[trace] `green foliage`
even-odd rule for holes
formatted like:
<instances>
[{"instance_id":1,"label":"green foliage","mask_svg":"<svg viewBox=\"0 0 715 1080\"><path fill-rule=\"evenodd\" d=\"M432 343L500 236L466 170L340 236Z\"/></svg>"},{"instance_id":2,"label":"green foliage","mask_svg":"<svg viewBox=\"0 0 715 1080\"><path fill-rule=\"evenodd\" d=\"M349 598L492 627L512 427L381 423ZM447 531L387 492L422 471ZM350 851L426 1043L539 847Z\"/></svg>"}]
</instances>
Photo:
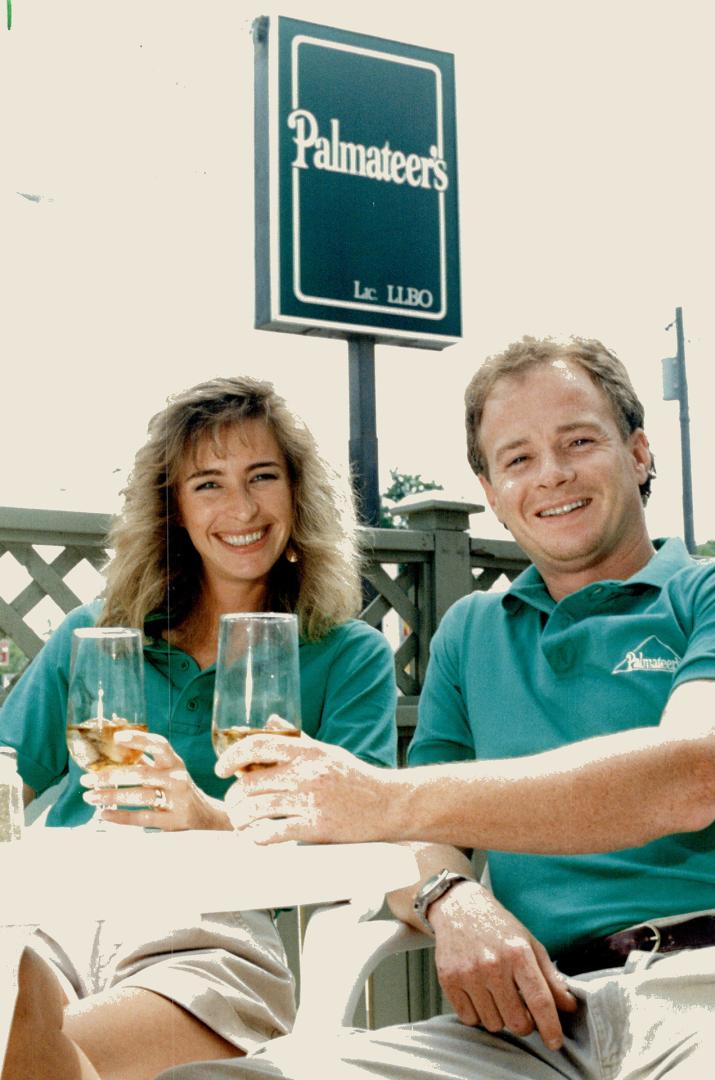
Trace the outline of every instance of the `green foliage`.
<instances>
[{"instance_id":1,"label":"green foliage","mask_svg":"<svg viewBox=\"0 0 715 1080\"><path fill-rule=\"evenodd\" d=\"M696 554L704 556L715 556L715 540L709 540L696 546Z\"/></svg>"},{"instance_id":2,"label":"green foliage","mask_svg":"<svg viewBox=\"0 0 715 1080\"><path fill-rule=\"evenodd\" d=\"M28 661L24 654L15 643L12 639L9 639L9 658L8 663L4 665L0 665L0 674L13 674L21 671L26 666Z\"/></svg>"},{"instance_id":3,"label":"green foliage","mask_svg":"<svg viewBox=\"0 0 715 1080\"><path fill-rule=\"evenodd\" d=\"M379 525L383 528L405 528L406 524L399 516L395 518L388 511L384 501L394 504L411 495L431 490L442 490L442 485L434 481L426 481L418 474L402 474L397 468L389 470L392 482L386 491L382 493L380 519Z\"/></svg>"},{"instance_id":4,"label":"green foliage","mask_svg":"<svg viewBox=\"0 0 715 1080\"><path fill-rule=\"evenodd\" d=\"M1 706L11 687L16 678L24 669L28 664L28 660L12 639L9 639L9 658L8 663L0 666L0 706Z\"/></svg>"}]
</instances>

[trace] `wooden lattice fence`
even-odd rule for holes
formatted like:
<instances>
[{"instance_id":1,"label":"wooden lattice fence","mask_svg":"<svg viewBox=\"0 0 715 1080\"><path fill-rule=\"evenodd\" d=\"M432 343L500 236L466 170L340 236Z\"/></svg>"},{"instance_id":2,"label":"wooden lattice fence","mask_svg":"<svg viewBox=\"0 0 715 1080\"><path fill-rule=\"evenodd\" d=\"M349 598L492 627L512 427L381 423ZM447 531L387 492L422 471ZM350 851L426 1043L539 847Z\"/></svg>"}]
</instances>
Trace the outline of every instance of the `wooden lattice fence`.
<instances>
[{"instance_id":1,"label":"wooden lattice fence","mask_svg":"<svg viewBox=\"0 0 715 1080\"><path fill-rule=\"evenodd\" d=\"M414 725L417 701L425 676L431 638L444 612L455 600L471 591L491 588L502 574L510 580L527 564L524 555L514 543L470 538L467 532L470 516L483 509L475 505L431 498L399 505L399 516L410 524L406 529L361 529L365 576L375 594L360 616L370 624L384 628L394 647L396 679L400 696L398 723L407 733ZM0 636L10 637L29 660L41 649L44 640L30 622L33 611L49 597L64 614L91 597L79 595L66 580L84 561L100 573L109 556L106 540L110 515L0 507L0 559L10 557L25 570L30 580L12 595L0 590ZM47 555L48 548L58 552Z\"/></svg>"}]
</instances>

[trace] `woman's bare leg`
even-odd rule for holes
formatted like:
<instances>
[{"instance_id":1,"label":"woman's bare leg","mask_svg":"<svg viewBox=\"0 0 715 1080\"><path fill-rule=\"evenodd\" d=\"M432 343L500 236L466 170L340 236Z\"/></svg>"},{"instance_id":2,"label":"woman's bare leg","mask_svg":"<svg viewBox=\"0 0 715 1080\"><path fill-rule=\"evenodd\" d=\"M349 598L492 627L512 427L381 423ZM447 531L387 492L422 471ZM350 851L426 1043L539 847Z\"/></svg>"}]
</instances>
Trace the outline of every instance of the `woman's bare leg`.
<instances>
[{"instance_id":1,"label":"woman's bare leg","mask_svg":"<svg viewBox=\"0 0 715 1080\"><path fill-rule=\"evenodd\" d=\"M63 1031L65 996L51 969L32 948L26 947L21 956L18 975L18 993L0 1080L100 1080L99 1075L82 1052Z\"/></svg>"},{"instance_id":2,"label":"woman's bare leg","mask_svg":"<svg viewBox=\"0 0 715 1080\"><path fill-rule=\"evenodd\" d=\"M128 987L107 991L73 1003L66 1008L63 1031L85 1054L102 1080L151 1080L164 1070L175 1065L199 1061L240 1057L241 1052L185 1010L162 996L145 989Z\"/></svg>"},{"instance_id":3,"label":"woman's bare leg","mask_svg":"<svg viewBox=\"0 0 715 1080\"><path fill-rule=\"evenodd\" d=\"M1 1080L151 1080L163 1070L178 1064L240 1056L241 1052L180 1007L157 994L138 988L129 988L111 991L66 1006L66 998L49 965L29 946L23 952L19 966L18 993Z\"/></svg>"}]
</instances>

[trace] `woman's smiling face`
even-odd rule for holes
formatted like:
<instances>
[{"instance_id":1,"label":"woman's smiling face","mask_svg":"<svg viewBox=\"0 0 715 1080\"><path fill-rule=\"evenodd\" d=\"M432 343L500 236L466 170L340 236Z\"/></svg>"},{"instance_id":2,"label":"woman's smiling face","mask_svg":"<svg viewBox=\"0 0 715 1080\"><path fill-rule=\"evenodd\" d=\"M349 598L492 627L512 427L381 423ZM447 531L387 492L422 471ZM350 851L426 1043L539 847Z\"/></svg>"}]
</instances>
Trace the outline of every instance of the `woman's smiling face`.
<instances>
[{"instance_id":1,"label":"woman's smiling face","mask_svg":"<svg viewBox=\"0 0 715 1080\"><path fill-rule=\"evenodd\" d=\"M290 537L293 521L293 493L287 462L271 428L261 419L251 419L224 428L216 441L207 434L184 460L175 489L180 519L201 559L208 583L266 587L270 571L284 551Z\"/></svg>"}]
</instances>

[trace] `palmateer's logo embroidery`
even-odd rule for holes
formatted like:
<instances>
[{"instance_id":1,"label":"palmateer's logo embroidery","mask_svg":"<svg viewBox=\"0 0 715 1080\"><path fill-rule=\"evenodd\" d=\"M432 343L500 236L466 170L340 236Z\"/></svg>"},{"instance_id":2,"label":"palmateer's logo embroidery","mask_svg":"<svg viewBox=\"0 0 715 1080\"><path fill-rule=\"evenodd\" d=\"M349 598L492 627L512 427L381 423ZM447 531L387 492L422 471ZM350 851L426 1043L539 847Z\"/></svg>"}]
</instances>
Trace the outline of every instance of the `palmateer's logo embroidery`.
<instances>
[{"instance_id":1,"label":"palmateer's logo embroidery","mask_svg":"<svg viewBox=\"0 0 715 1080\"><path fill-rule=\"evenodd\" d=\"M670 647L662 642L656 636L649 636L633 649L628 651L622 661L613 669L612 674L619 674L637 671L645 671L664 672L672 674L676 671L681 661L681 657Z\"/></svg>"}]
</instances>

